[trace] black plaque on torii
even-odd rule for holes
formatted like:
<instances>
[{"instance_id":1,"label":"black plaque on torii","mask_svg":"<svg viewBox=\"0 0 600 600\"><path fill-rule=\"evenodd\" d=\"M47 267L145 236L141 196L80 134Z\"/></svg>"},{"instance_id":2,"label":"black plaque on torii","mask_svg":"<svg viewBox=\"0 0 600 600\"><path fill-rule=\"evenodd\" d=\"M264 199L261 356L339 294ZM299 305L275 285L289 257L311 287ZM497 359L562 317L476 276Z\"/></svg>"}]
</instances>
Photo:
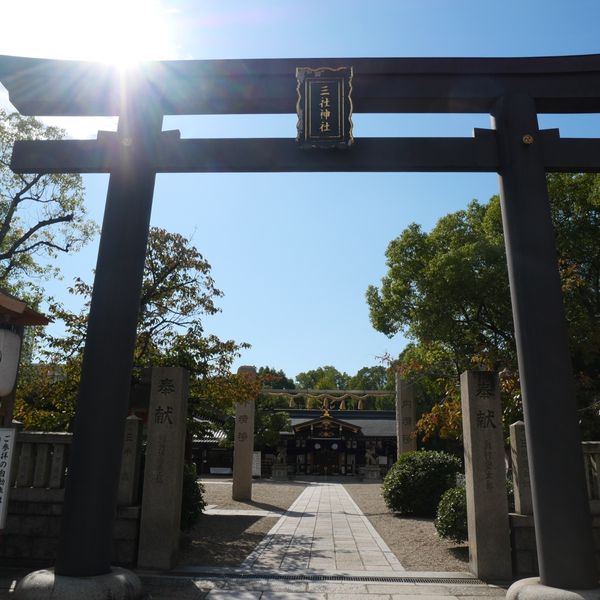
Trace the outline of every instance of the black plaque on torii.
<instances>
[{"instance_id":1,"label":"black plaque on torii","mask_svg":"<svg viewBox=\"0 0 600 600\"><path fill-rule=\"evenodd\" d=\"M297 140L302 147L317 148L331 148L344 149L349 147L353 144L352 127L352 67L344 67L332 68L325 67L316 69L297 67L296 72L298 99L297 106L298 122L297 127L298 131Z\"/></svg>"},{"instance_id":2,"label":"black plaque on torii","mask_svg":"<svg viewBox=\"0 0 600 600\"><path fill-rule=\"evenodd\" d=\"M545 177L547 171L600 171L600 139L562 139L556 130L540 131L536 113L573 113L600 112L600 55L567 57L494 59L410 58L172 61L145 64L125 86L116 69L79 62L0 57L0 78L16 108L24 115L118 115L118 133L99 136L98 140L22 141L15 144L11 167L17 172L109 172L110 179L89 320L56 573L77 576L109 572L110 544L139 299L155 174L161 172L416 171L498 172L500 176L501 200L528 443L541 583L565 589L596 587L597 581L568 346ZM352 65L352 100L354 113L397 113L484 112L493 115L496 129L476 130L472 138L359 138L343 153L324 149L302 150L294 139L179 139L177 133L161 132L162 115L295 113L297 98L296 69L337 69Z\"/></svg>"}]
</instances>

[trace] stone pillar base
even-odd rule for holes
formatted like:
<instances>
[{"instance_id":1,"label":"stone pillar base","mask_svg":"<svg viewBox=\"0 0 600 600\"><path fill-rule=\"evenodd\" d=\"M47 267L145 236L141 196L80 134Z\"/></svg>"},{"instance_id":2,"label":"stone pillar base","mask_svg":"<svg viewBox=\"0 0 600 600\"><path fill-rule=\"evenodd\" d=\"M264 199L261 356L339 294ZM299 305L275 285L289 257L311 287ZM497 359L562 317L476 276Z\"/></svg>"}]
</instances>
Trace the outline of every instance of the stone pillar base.
<instances>
[{"instance_id":1,"label":"stone pillar base","mask_svg":"<svg viewBox=\"0 0 600 600\"><path fill-rule=\"evenodd\" d=\"M380 480L381 478L380 470L379 466L374 465L372 466L364 466L364 479L369 480Z\"/></svg>"},{"instance_id":2,"label":"stone pillar base","mask_svg":"<svg viewBox=\"0 0 600 600\"><path fill-rule=\"evenodd\" d=\"M38 570L28 574L17 585L14 596L16 600L143 600L148 597L143 593L141 581L137 575L130 571L116 567L111 567L111 572L104 575L85 577L78 577L55 575L53 569Z\"/></svg>"},{"instance_id":3,"label":"stone pillar base","mask_svg":"<svg viewBox=\"0 0 600 600\"><path fill-rule=\"evenodd\" d=\"M584 590L566 590L542 585L538 577L528 578L517 581L511 585L507 592L506 597L507 600L596 600L600 599L600 588Z\"/></svg>"}]
</instances>

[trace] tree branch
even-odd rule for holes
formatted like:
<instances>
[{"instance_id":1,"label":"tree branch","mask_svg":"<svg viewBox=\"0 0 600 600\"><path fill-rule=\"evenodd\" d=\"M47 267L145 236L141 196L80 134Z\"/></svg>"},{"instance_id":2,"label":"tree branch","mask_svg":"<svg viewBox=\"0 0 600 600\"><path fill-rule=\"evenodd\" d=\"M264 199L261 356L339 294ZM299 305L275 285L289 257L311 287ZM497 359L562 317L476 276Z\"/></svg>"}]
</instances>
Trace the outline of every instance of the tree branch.
<instances>
[{"instance_id":1,"label":"tree branch","mask_svg":"<svg viewBox=\"0 0 600 600\"><path fill-rule=\"evenodd\" d=\"M12 199L8 210L1 227L0 228L0 246L3 243L10 228L14 214L19 204L22 200L24 195L40 180L42 176L41 174L37 174L30 182L25 183L25 185Z\"/></svg>"},{"instance_id":2,"label":"tree branch","mask_svg":"<svg viewBox=\"0 0 600 600\"><path fill-rule=\"evenodd\" d=\"M40 221L14 242L6 252L0 254L0 260L9 258L13 255L20 252L18 249L23 244L34 234L41 229L62 222L69 222L73 220L74 215L72 213L60 216ZM51 247L55 247L64 251L66 250L48 242L39 242L28 248L28 250L36 246L45 245Z\"/></svg>"}]
</instances>

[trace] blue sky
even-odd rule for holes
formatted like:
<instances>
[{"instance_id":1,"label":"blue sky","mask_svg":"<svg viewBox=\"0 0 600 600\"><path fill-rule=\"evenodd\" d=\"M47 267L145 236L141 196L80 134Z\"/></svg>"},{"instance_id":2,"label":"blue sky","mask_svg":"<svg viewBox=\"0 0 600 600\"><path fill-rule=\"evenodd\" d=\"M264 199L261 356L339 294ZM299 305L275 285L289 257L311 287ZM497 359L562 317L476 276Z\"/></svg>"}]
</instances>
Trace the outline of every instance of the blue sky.
<instances>
[{"instance_id":1,"label":"blue sky","mask_svg":"<svg viewBox=\"0 0 600 600\"><path fill-rule=\"evenodd\" d=\"M350 374L377 361L386 351L396 356L407 342L400 336L390 339L372 330L364 297L368 284L377 284L386 271L384 254L387 244L413 221L428 229L444 214L462 208L472 199L486 200L498 190L496 174L214 174L158 175L151 223L190 237L212 265L217 284L224 292L221 314L206 321L206 330L253 345L236 364L272 365L291 375L329 363ZM0 54L94 60L122 58L175 59L416 56L531 56L600 53L600 1L519 0L372 0L368 2L329 0L204 1L106 0L100 4L71 0L21 0L4 7ZM354 115L354 136L399 136L470 135L473 127L489 127L488 115ZM295 137L295 115L165 118L164 129L180 129L185 137ZM69 302L65 287L77 275L90 280L98 247L94 242L76 256L60 258L65 280L48 284L48 293ZM577 118L548 115L540 118L543 127L560 126L562 135L600 137L600 119L592 115ZM101 223L107 179L104 175L85 176L88 212ZM92 137L98 128L115 128L114 120L61 120L73 137Z\"/></svg>"}]
</instances>

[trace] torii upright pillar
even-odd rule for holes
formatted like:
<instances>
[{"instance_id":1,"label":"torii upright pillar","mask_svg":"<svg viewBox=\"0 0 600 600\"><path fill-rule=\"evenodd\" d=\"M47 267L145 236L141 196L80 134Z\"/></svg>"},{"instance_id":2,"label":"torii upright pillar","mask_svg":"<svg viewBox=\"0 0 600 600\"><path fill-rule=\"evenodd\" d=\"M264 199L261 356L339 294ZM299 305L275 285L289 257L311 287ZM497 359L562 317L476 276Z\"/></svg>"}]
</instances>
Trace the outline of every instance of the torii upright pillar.
<instances>
[{"instance_id":1,"label":"torii upright pillar","mask_svg":"<svg viewBox=\"0 0 600 600\"><path fill-rule=\"evenodd\" d=\"M594 589L598 584L594 553L590 512L586 490L569 350L554 236L535 104L532 98L515 94L500 98L493 113L499 142L501 204L528 447L541 585L566 589Z\"/></svg>"},{"instance_id":2,"label":"torii upright pillar","mask_svg":"<svg viewBox=\"0 0 600 600\"><path fill-rule=\"evenodd\" d=\"M118 137L121 148L120 164L110 177L90 310L66 490L60 541L55 570L57 575L80 576L102 575L110 571L111 546L124 428L130 390L133 355L155 177L152 166L155 141L161 133L162 115L149 109L146 97L143 106L137 106L134 99L139 96L139 90L119 120Z\"/></svg>"}]
</instances>

